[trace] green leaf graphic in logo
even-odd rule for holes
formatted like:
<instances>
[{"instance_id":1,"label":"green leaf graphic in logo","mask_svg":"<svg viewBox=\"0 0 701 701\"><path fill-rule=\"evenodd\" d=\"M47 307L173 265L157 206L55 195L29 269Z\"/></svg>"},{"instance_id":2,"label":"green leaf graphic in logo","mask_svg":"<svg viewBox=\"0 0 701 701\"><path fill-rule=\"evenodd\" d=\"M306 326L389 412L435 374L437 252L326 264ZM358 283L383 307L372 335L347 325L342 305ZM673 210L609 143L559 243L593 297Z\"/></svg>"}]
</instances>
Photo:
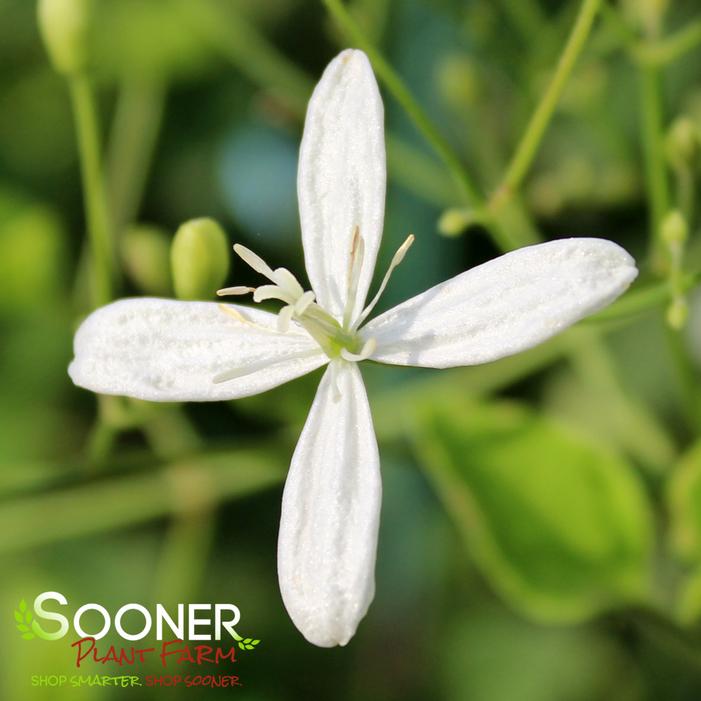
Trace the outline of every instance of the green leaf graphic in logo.
<instances>
[{"instance_id":1,"label":"green leaf graphic in logo","mask_svg":"<svg viewBox=\"0 0 701 701\"><path fill-rule=\"evenodd\" d=\"M232 633L234 638L238 643L239 648L243 650L254 650L261 641L260 639L254 639L249 637L243 638L234 631Z\"/></svg>"},{"instance_id":2,"label":"green leaf graphic in logo","mask_svg":"<svg viewBox=\"0 0 701 701\"><path fill-rule=\"evenodd\" d=\"M25 639L30 640L36 637L30 626L32 621L32 613L28 608L25 600L23 599L19 602L18 609L14 610L14 616L17 628Z\"/></svg>"}]
</instances>

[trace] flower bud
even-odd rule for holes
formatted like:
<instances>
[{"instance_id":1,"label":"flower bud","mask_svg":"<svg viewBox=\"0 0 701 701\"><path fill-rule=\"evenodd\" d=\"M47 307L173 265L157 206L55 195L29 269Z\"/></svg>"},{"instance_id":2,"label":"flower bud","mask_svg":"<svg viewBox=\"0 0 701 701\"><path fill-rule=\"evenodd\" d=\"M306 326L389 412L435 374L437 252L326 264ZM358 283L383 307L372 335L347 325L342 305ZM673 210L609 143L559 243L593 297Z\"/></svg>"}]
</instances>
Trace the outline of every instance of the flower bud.
<instances>
[{"instance_id":1,"label":"flower bud","mask_svg":"<svg viewBox=\"0 0 701 701\"><path fill-rule=\"evenodd\" d=\"M684 244L688 237L688 226L685 219L679 210L672 210L664 217L661 227L661 235L664 242L671 248L680 246Z\"/></svg>"},{"instance_id":2,"label":"flower bud","mask_svg":"<svg viewBox=\"0 0 701 701\"><path fill-rule=\"evenodd\" d=\"M149 295L168 296L172 294L171 270L170 261L170 235L164 230L155 226L144 224L132 225L124 234L121 245L121 252L124 267L129 277L141 291Z\"/></svg>"},{"instance_id":3,"label":"flower bud","mask_svg":"<svg viewBox=\"0 0 701 701\"><path fill-rule=\"evenodd\" d=\"M687 301L682 295L674 299L667 309L666 314L666 320L669 327L676 331L683 329L687 322L689 311Z\"/></svg>"},{"instance_id":4,"label":"flower bud","mask_svg":"<svg viewBox=\"0 0 701 701\"><path fill-rule=\"evenodd\" d=\"M222 287L229 270L228 240L223 230L214 220L207 218L199 218L184 223L179 227L171 247L171 268L175 293L178 298L194 300L211 298L217 289Z\"/></svg>"},{"instance_id":5,"label":"flower bud","mask_svg":"<svg viewBox=\"0 0 701 701\"><path fill-rule=\"evenodd\" d=\"M640 29L651 36L655 36L659 31L664 17L670 4L670 0L624 0L623 5L624 11L629 20Z\"/></svg>"},{"instance_id":6,"label":"flower bud","mask_svg":"<svg viewBox=\"0 0 701 701\"><path fill-rule=\"evenodd\" d=\"M4 252L0 259L0 315L12 316L45 309L47 300L65 293L65 275L66 263L65 234L58 219L52 211L42 206L16 198L8 193L0 191L0 249Z\"/></svg>"},{"instance_id":7,"label":"flower bud","mask_svg":"<svg viewBox=\"0 0 701 701\"><path fill-rule=\"evenodd\" d=\"M437 67L437 79L440 93L448 104L456 108L465 108L474 104L479 92L478 79L473 61L467 56L460 54L452 54L443 59Z\"/></svg>"},{"instance_id":8,"label":"flower bud","mask_svg":"<svg viewBox=\"0 0 701 701\"><path fill-rule=\"evenodd\" d=\"M449 237L458 236L471 227L479 225L483 223L484 219L483 215L477 210L466 208L451 208L444 211L438 222L438 231L443 235Z\"/></svg>"},{"instance_id":9,"label":"flower bud","mask_svg":"<svg viewBox=\"0 0 701 701\"><path fill-rule=\"evenodd\" d=\"M675 167L693 164L698 152L699 138L694 122L688 116L680 116L672 124L667 134L665 142L665 147L668 160Z\"/></svg>"},{"instance_id":10,"label":"flower bud","mask_svg":"<svg viewBox=\"0 0 701 701\"><path fill-rule=\"evenodd\" d=\"M88 36L92 11L93 0L39 0L38 9L38 19L40 31L55 70L62 74L73 75L86 69L88 61Z\"/></svg>"}]
</instances>

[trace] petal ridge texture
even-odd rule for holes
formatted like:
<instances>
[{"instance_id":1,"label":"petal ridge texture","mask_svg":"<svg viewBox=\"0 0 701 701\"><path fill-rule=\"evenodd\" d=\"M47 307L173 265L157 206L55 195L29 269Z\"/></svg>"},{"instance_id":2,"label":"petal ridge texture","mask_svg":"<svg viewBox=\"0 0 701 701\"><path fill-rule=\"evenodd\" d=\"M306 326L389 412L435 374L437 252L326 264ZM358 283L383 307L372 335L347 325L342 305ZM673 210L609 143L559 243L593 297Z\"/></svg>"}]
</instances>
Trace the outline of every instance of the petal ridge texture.
<instances>
[{"instance_id":1,"label":"petal ridge texture","mask_svg":"<svg viewBox=\"0 0 701 701\"><path fill-rule=\"evenodd\" d=\"M327 369L321 382L292 460L283 495L278 551L278 572L282 597L290 617L308 641L320 646L345 645L353 635L374 596L374 570L381 501L381 484L378 449L366 393L360 372L356 364L338 362Z\"/></svg>"},{"instance_id":2,"label":"petal ridge texture","mask_svg":"<svg viewBox=\"0 0 701 701\"><path fill-rule=\"evenodd\" d=\"M364 260L353 305L353 315L357 316L362 310L372 277L383 228L386 181L384 126L384 110L378 87L368 59L361 51L351 49L342 52L328 65L309 102L300 152L297 183L301 226L306 268L313 289L321 306L338 319L342 317L347 301L347 283L353 235L357 226L364 242Z\"/></svg>"},{"instance_id":3,"label":"petal ridge texture","mask_svg":"<svg viewBox=\"0 0 701 701\"><path fill-rule=\"evenodd\" d=\"M370 321L363 329L363 337L377 339L377 348L371 359L385 363L441 368L486 363L530 348L550 338L575 322L607 305L624 292L637 275L634 259L616 243L596 238L572 238L543 243L518 249L471 269L412 298Z\"/></svg>"},{"instance_id":4,"label":"petal ridge texture","mask_svg":"<svg viewBox=\"0 0 701 701\"><path fill-rule=\"evenodd\" d=\"M122 395L153 401L204 401L234 399L259 393L305 374L325 364L329 360L305 330L297 327L285 334L277 333L277 315L253 308L205 302L186 302L152 298L133 298L114 302L91 313L81 325L74 339L74 359L69 368L69 375L75 384L99 393ZM216 375L236 370L238 376L226 382L214 383Z\"/></svg>"}]
</instances>

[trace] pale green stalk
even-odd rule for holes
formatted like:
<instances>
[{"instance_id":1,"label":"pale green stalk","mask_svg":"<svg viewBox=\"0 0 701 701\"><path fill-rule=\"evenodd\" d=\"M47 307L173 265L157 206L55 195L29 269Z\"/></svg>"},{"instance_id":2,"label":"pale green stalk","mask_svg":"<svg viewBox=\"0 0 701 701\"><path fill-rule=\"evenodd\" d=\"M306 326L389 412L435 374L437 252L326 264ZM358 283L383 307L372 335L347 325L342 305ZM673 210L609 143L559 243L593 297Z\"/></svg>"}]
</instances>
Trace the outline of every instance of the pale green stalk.
<instances>
[{"instance_id":1,"label":"pale green stalk","mask_svg":"<svg viewBox=\"0 0 701 701\"><path fill-rule=\"evenodd\" d=\"M256 492L279 483L284 479L286 465L271 454L237 450L224 453L204 454L174 463L167 468L135 474L126 473L103 480L87 482L61 489L14 499L0 511L0 553L21 551L88 535L113 531L182 512L183 506L181 484L188 483L190 491L215 487L212 496L216 504ZM48 513L52 519L50 528L37 528L36 524L46 519Z\"/></svg>"},{"instance_id":2,"label":"pale green stalk","mask_svg":"<svg viewBox=\"0 0 701 701\"><path fill-rule=\"evenodd\" d=\"M495 193L495 201L498 202L503 196L501 191L514 192L518 189L531 166L541 142L577 60L583 50L602 0L584 0L581 6L571 33L565 45L550 83L532 116L508 166L500 186Z\"/></svg>"},{"instance_id":3,"label":"pale green stalk","mask_svg":"<svg viewBox=\"0 0 701 701\"><path fill-rule=\"evenodd\" d=\"M172 604L197 598L202 579L211 550L215 529L214 515L218 501L218 485L209 479L207 473L201 473L193 480L193 473L185 468L170 469L168 474L175 507L172 521L169 525L156 567L156 583L154 600Z\"/></svg>"},{"instance_id":4,"label":"pale green stalk","mask_svg":"<svg viewBox=\"0 0 701 701\"><path fill-rule=\"evenodd\" d=\"M661 223L670 206L669 191L664 152L664 132L662 102L659 69L654 66L640 66L641 131L645 160L645 177L650 213L650 254L653 268L658 271L664 266L665 254L665 246L661 239Z\"/></svg>"},{"instance_id":5,"label":"pale green stalk","mask_svg":"<svg viewBox=\"0 0 701 701\"><path fill-rule=\"evenodd\" d=\"M90 243L93 305L100 306L112 300L116 275L115 253L111 233L104 186L101 158L100 138L97 111L92 88L87 77L83 74L75 74L68 79L76 127L84 196L85 212Z\"/></svg>"},{"instance_id":6,"label":"pale green stalk","mask_svg":"<svg viewBox=\"0 0 701 701\"><path fill-rule=\"evenodd\" d=\"M155 82L127 79L120 87L116 112L110 136L107 166L110 206L113 217L115 232L118 237L136 218L147 179L149 168L163 113L164 91L162 86Z\"/></svg>"},{"instance_id":7,"label":"pale green stalk","mask_svg":"<svg viewBox=\"0 0 701 701\"><path fill-rule=\"evenodd\" d=\"M668 64L678 59L701 44L701 19L697 19L675 33L658 41L647 42L633 49L635 55L641 62L659 66Z\"/></svg>"},{"instance_id":8,"label":"pale green stalk","mask_svg":"<svg viewBox=\"0 0 701 701\"><path fill-rule=\"evenodd\" d=\"M198 600L202 582L212 548L215 531L215 516L211 509L202 510L176 515L168 527L156 566L156 582L154 600L168 604L176 604L183 601Z\"/></svg>"}]
</instances>

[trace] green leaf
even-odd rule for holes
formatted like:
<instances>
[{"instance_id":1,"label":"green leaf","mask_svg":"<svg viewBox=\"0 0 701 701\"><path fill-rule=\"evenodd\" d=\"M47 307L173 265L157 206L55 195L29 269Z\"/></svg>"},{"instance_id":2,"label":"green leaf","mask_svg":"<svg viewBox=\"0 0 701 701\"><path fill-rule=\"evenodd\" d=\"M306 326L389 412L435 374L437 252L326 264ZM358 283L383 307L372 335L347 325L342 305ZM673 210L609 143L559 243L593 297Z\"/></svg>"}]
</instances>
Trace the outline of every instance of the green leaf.
<instances>
[{"instance_id":1,"label":"green leaf","mask_svg":"<svg viewBox=\"0 0 701 701\"><path fill-rule=\"evenodd\" d=\"M26 624L22 623L18 623L16 627L21 631L24 632L29 632L30 630L28 626Z\"/></svg>"},{"instance_id":2,"label":"green leaf","mask_svg":"<svg viewBox=\"0 0 701 701\"><path fill-rule=\"evenodd\" d=\"M31 611L28 610L25 614L25 620L28 624L31 623L33 616L31 612Z\"/></svg>"},{"instance_id":3,"label":"green leaf","mask_svg":"<svg viewBox=\"0 0 701 701\"><path fill-rule=\"evenodd\" d=\"M23 599L22 599L19 604L19 611L23 613L26 611L27 607L26 601Z\"/></svg>"},{"instance_id":4,"label":"green leaf","mask_svg":"<svg viewBox=\"0 0 701 701\"><path fill-rule=\"evenodd\" d=\"M14 613L14 617L17 622L20 623L24 622L24 616L19 611L15 610Z\"/></svg>"},{"instance_id":5,"label":"green leaf","mask_svg":"<svg viewBox=\"0 0 701 701\"><path fill-rule=\"evenodd\" d=\"M245 649L245 647L243 643L244 642L239 642L238 644L241 649Z\"/></svg>"},{"instance_id":6,"label":"green leaf","mask_svg":"<svg viewBox=\"0 0 701 701\"><path fill-rule=\"evenodd\" d=\"M259 639L255 639L251 641L251 644L255 646L259 644L260 642L260 640Z\"/></svg>"},{"instance_id":7,"label":"green leaf","mask_svg":"<svg viewBox=\"0 0 701 701\"><path fill-rule=\"evenodd\" d=\"M24 633L22 634L22 638L29 640L34 639L35 635L33 633L29 632L28 633Z\"/></svg>"},{"instance_id":8,"label":"green leaf","mask_svg":"<svg viewBox=\"0 0 701 701\"><path fill-rule=\"evenodd\" d=\"M248 637L243 640L244 644L250 644L251 640L251 638L248 638Z\"/></svg>"},{"instance_id":9,"label":"green leaf","mask_svg":"<svg viewBox=\"0 0 701 701\"><path fill-rule=\"evenodd\" d=\"M249 644L248 644L244 647L249 650L255 649L254 648L254 646Z\"/></svg>"},{"instance_id":10,"label":"green leaf","mask_svg":"<svg viewBox=\"0 0 701 701\"><path fill-rule=\"evenodd\" d=\"M415 435L416 444L426 469L446 507L456 523L476 563L488 580L514 607L535 618L548 621L578 621L618 603L646 598L652 534L650 509L639 480L627 462L605 448L526 407L505 402L476 406L456 399L438 406L428 405L420 409Z\"/></svg>"}]
</instances>

